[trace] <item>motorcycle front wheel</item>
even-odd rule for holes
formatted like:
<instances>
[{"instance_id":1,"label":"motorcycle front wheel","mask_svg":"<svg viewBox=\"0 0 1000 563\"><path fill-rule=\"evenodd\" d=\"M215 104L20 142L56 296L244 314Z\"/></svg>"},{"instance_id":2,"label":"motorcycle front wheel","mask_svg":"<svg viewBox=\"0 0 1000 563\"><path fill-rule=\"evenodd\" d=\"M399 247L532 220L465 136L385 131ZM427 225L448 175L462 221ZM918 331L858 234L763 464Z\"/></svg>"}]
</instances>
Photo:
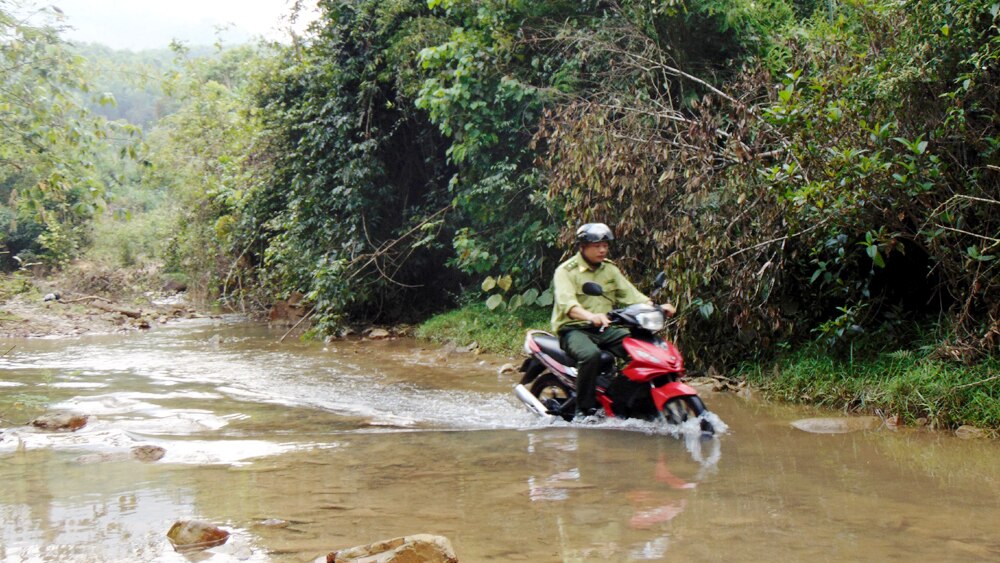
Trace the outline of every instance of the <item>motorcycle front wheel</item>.
<instances>
[{"instance_id":1,"label":"motorcycle front wheel","mask_svg":"<svg viewBox=\"0 0 1000 563\"><path fill-rule=\"evenodd\" d=\"M662 413L665 420L670 424L679 426L692 417L699 417L707 410L699 397L695 396L687 396L673 398L665 403ZM708 434L714 434L714 428L708 420L702 418L700 422L701 431Z\"/></svg>"}]
</instances>

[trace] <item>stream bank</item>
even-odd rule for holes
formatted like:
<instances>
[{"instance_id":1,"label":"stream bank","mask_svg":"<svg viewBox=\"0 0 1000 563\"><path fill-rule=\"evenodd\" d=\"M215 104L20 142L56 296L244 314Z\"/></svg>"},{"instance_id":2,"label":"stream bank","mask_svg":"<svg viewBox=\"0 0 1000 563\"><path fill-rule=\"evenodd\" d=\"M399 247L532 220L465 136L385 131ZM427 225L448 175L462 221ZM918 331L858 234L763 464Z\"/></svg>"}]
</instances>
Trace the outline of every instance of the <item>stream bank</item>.
<instances>
[{"instance_id":1,"label":"stream bank","mask_svg":"<svg viewBox=\"0 0 1000 563\"><path fill-rule=\"evenodd\" d=\"M44 277L23 271L0 275L0 338L35 338L72 337L93 334L109 334L144 330L178 320L211 316L188 303L183 285L166 282L154 287L140 272L104 271L88 265L81 265Z\"/></svg>"}]
</instances>

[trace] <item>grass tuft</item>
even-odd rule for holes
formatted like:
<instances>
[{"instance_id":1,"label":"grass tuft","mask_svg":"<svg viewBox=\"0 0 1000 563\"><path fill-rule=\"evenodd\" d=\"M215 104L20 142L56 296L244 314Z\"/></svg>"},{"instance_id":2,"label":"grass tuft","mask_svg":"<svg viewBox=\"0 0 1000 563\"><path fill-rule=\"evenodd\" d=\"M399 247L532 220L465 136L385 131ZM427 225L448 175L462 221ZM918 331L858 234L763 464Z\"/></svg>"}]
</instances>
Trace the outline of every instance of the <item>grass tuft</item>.
<instances>
[{"instance_id":1,"label":"grass tuft","mask_svg":"<svg viewBox=\"0 0 1000 563\"><path fill-rule=\"evenodd\" d=\"M476 342L479 349L484 352L510 356L517 355L522 347L526 330L531 329L549 329L550 308L524 307L514 311L506 309L491 311L482 303L472 303L461 308L432 317L418 327L416 333L417 337L443 343L451 341L463 346Z\"/></svg>"},{"instance_id":2,"label":"grass tuft","mask_svg":"<svg viewBox=\"0 0 1000 563\"><path fill-rule=\"evenodd\" d=\"M883 353L869 359L841 361L831 357L823 351L811 347L790 354L774 362L769 368L759 365L745 365L739 370L741 375L763 390L767 396L790 402L817 404L848 412L881 412L887 415L898 415L908 424L928 424L934 428L955 428L964 424L1000 431L1000 361L993 357L972 366L935 358L913 351Z\"/></svg>"}]
</instances>

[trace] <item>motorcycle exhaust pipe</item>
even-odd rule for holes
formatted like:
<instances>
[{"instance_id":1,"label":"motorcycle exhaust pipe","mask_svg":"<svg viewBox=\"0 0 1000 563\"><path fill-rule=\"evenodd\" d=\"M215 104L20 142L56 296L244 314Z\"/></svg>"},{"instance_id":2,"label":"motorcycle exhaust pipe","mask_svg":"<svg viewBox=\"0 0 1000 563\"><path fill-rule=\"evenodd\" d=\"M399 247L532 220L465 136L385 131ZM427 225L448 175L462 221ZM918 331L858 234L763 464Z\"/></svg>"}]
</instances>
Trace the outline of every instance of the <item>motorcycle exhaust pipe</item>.
<instances>
[{"instance_id":1,"label":"motorcycle exhaust pipe","mask_svg":"<svg viewBox=\"0 0 1000 563\"><path fill-rule=\"evenodd\" d=\"M545 406L532 394L527 390L523 384L519 384L514 387L515 394L528 408L531 411L544 419L554 419L553 415L549 414Z\"/></svg>"}]
</instances>

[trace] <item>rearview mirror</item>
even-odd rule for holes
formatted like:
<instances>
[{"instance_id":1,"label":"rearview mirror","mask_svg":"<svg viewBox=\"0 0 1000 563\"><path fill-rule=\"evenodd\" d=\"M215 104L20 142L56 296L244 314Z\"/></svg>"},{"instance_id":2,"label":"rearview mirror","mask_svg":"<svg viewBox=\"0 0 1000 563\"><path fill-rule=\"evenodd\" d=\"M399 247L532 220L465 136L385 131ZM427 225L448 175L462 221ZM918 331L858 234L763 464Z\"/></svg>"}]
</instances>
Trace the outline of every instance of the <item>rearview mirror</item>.
<instances>
[{"instance_id":1,"label":"rearview mirror","mask_svg":"<svg viewBox=\"0 0 1000 563\"><path fill-rule=\"evenodd\" d=\"M603 295L603 289L601 285L594 282L585 282L582 287L583 293L587 295L594 296L599 296Z\"/></svg>"}]
</instances>

